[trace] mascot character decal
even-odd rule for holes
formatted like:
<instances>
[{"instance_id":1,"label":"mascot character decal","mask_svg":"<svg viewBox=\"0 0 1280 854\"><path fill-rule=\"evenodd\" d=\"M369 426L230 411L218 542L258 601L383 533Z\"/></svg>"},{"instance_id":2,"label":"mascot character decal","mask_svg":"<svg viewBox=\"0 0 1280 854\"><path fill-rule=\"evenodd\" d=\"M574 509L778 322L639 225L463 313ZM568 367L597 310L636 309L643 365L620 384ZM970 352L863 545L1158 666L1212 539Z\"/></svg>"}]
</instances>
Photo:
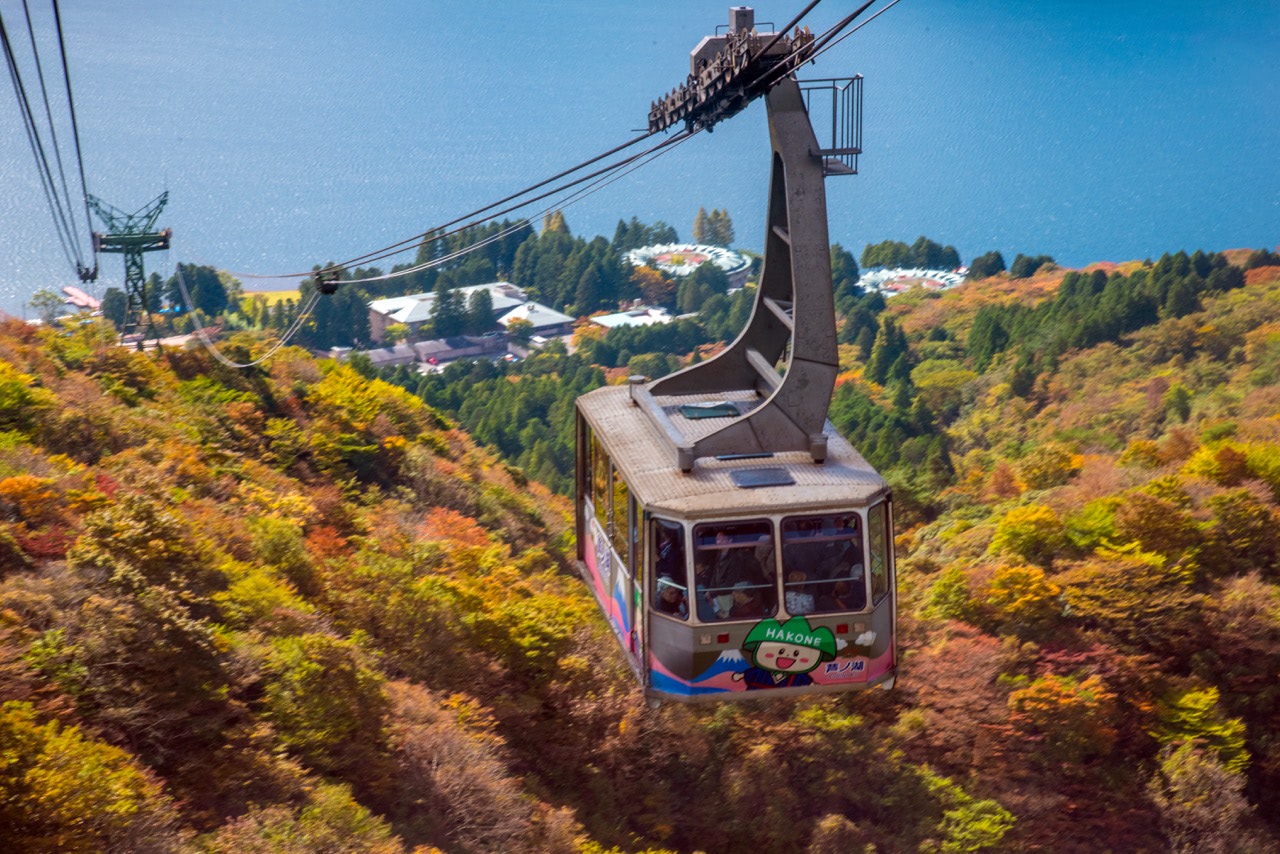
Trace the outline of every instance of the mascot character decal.
<instances>
[{"instance_id":1,"label":"mascot character decal","mask_svg":"<svg viewBox=\"0 0 1280 854\"><path fill-rule=\"evenodd\" d=\"M780 625L775 619L767 619L755 625L744 640L741 650L752 664L747 669L733 675L733 681L744 681L748 690L757 689L807 686L813 683L810 672L823 662L835 660L836 654L836 642L833 632L825 627L811 628L804 617L797 616Z\"/></svg>"}]
</instances>

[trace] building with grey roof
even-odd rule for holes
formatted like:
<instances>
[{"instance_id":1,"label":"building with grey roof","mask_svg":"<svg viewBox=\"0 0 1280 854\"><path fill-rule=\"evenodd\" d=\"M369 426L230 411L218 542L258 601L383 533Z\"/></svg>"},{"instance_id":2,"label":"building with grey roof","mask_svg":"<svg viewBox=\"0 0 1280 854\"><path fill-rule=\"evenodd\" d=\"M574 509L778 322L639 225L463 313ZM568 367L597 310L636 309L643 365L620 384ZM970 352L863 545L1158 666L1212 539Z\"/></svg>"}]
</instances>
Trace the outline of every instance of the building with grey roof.
<instances>
[{"instance_id":1,"label":"building with grey roof","mask_svg":"<svg viewBox=\"0 0 1280 854\"><path fill-rule=\"evenodd\" d=\"M412 336L433 317L436 297L433 292L421 293L375 300L368 303L371 338L376 342L383 342L386 328L393 324L402 324L408 327ZM453 288L453 293L459 296L464 304L469 302L473 294L479 291L487 291L491 298L495 320L516 307L525 303L527 298L521 289L507 281Z\"/></svg>"},{"instance_id":2,"label":"building with grey roof","mask_svg":"<svg viewBox=\"0 0 1280 854\"><path fill-rule=\"evenodd\" d=\"M526 321L532 325L534 334L546 337L567 334L572 330L575 318L555 310L536 302L527 302L500 316L497 322L506 329L512 321L519 319Z\"/></svg>"}]
</instances>

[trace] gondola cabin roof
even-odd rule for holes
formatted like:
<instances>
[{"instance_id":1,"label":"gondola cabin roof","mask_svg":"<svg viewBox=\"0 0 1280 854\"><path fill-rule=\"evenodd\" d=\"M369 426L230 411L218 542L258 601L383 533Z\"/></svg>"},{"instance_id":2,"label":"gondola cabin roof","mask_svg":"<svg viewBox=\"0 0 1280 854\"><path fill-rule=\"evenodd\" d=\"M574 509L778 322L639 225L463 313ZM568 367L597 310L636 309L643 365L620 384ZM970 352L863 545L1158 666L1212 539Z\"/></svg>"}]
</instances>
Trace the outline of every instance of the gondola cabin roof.
<instances>
[{"instance_id":1,"label":"gondola cabin roof","mask_svg":"<svg viewBox=\"0 0 1280 854\"><path fill-rule=\"evenodd\" d=\"M828 442L826 462L815 464L808 452L794 451L762 455L699 458L691 471L683 474L676 464L674 451L667 439L639 407L633 404L627 386L606 386L578 398L578 406L596 436L626 480L634 496L651 512L665 512L687 518L722 518L728 515L765 514L800 506L816 509L868 504L889 492L886 481L827 421L825 428ZM743 411L761 400L750 392L724 392L713 395L686 395L656 398L683 437L694 440L724 424L725 418L697 417L696 410L681 409L690 405L730 402Z\"/></svg>"}]
</instances>

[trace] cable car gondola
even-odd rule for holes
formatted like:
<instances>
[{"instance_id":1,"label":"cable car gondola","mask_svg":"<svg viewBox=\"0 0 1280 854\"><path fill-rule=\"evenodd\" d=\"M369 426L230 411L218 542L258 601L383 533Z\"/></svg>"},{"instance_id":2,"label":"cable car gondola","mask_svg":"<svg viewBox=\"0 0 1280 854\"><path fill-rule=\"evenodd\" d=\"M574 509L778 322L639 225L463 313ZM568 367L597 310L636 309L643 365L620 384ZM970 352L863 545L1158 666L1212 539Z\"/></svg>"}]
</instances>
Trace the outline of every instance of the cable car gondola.
<instances>
[{"instance_id":1,"label":"cable car gondola","mask_svg":"<svg viewBox=\"0 0 1280 854\"><path fill-rule=\"evenodd\" d=\"M578 565L650 700L710 701L892 687L896 672L896 608L891 493L885 481L826 419L838 367L824 181L827 174L849 174L830 162L851 150L819 147L794 69L782 66L765 94L773 152L765 251L752 317L739 337L717 356L655 381L635 376L625 385L600 388L577 400L577 469L575 503ZM805 46L797 33L798 48L782 54L802 62ZM704 123L716 119L683 104Z\"/></svg>"}]
</instances>

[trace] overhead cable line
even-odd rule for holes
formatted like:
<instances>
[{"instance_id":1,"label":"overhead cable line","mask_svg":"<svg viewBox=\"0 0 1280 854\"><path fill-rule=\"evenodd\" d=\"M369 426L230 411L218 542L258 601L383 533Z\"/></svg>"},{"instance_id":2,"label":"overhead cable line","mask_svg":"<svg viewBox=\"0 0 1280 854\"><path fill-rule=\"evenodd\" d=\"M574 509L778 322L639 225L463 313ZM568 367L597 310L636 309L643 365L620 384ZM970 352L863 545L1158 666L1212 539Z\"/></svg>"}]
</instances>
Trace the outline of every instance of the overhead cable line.
<instances>
[{"instance_id":1,"label":"overhead cable line","mask_svg":"<svg viewBox=\"0 0 1280 854\"><path fill-rule=\"evenodd\" d=\"M36 75L44 108L49 135L62 191L61 199L65 206L70 234L74 241L73 246L78 248L80 244L75 219L71 214L73 209L57 133L57 127L53 117L48 91L28 2L24 0L23 7ZM77 261L82 260L77 251Z\"/></svg>"},{"instance_id":2,"label":"overhead cable line","mask_svg":"<svg viewBox=\"0 0 1280 854\"><path fill-rule=\"evenodd\" d=\"M92 233L92 221L90 213L90 205L79 131L63 33L58 0L52 1L66 93L81 187L81 192L87 229ZM94 259L92 271L82 267L80 273L83 281L97 280L97 256L96 245L91 241L91 249Z\"/></svg>"},{"instance_id":3,"label":"overhead cable line","mask_svg":"<svg viewBox=\"0 0 1280 854\"><path fill-rule=\"evenodd\" d=\"M784 37L803 20L812 9L818 5L821 0L810 0L812 1L786 25L773 34L773 38L762 47L758 55L763 56L782 38Z\"/></svg>"},{"instance_id":4,"label":"overhead cable line","mask_svg":"<svg viewBox=\"0 0 1280 854\"><path fill-rule=\"evenodd\" d=\"M566 183L545 192L492 213L487 218L474 220L449 232L440 233L435 229L420 236L435 242L456 234L464 233L490 219L520 210L534 203L563 192L573 187L622 169L646 157L662 153L667 149L684 141L692 134L688 132L682 132L646 150ZM365 263L384 259L406 251L409 246L400 249L379 253L370 253L362 258ZM341 270L347 268L348 264L329 264L320 269L304 275L327 274L336 273ZM403 275L406 271L397 271L397 275ZM562 205L554 205L549 209L554 209Z\"/></svg>"},{"instance_id":5,"label":"overhead cable line","mask_svg":"<svg viewBox=\"0 0 1280 854\"><path fill-rule=\"evenodd\" d=\"M291 325L280 338L268 351L252 361L242 363L235 361L224 354L200 324L199 311L186 285L182 270L183 265L179 263L174 270L182 296L196 322L195 333L203 345L217 361L228 367L239 369L253 367L266 361L291 340L310 316L321 295L319 290L314 291Z\"/></svg>"},{"instance_id":6,"label":"overhead cable line","mask_svg":"<svg viewBox=\"0 0 1280 854\"><path fill-rule=\"evenodd\" d=\"M0 12L0 40L3 44L6 63L48 208L54 221L55 231L66 260L83 282L96 277L96 266L91 270L85 263L85 256L81 251L92 228L89 212L83 163L59 12L56 0L53 5L62 62L62 67L79 171L86 232L80 230L68 182L45 74L29 6L25 0L23 5L32 56L48 130L49 142L47 146L24 80L14 45ZM56 169L50 162L50 147Z\"/></svg>"},{"instance_id":7,"label":"overhead cable line","mask_svg":"<svg viewBox=\"0 0 1280 854\"><path fill-rule=\"evenodd\" d=\"M903 0L892 0L887 5L877 11L870 17L832 41L831 39L833 35L827 37L827 41L817 48L814 58L824 53L833 48L842 41L872 22L881 15L901 2Z\"/></svg>"},{"instance_id":8,"label":"overhead cable line","mask_svg":"<svg viewBox=\"0 0 1280 854\"><path fill-rule=\"evenodd\" d=\"M636 161L687 139L690 132L684 132L644 151L497 211L499 206L516 200L626 149L654 135L658 131L649 131L539 182L461 216L388 246L310 271L278 274L235 273L242 278L305 278L320 275L336 275L343 270L389 258L425 243L432 243L460 233L500 216L520 210L533 203L628 166ZM833 27L824 32L813 44L818 47L811 58L815 58L840 31L873 4L874 0L869 1ZM762 52L770 47L804 19L822 0L813 0L768 42ZM401 276L432 266L442 259L436 259L425 265L418 265L371 280ZM473 250L469 248L449 254L448 258L455 258ZM492 241L487 239L472 247L478 248ZM767 80L767 73L754 83Z\"/></svg>"},{"instance_id":9,"label":"overhead cable line","mask_svg":"<svg viewBox=\"0 0 1280 854\"><path fill-rule=\"evenodd\" d=\"M57 193L57 189L26 89L7 28L0 13L0 42L3 46L7 65L32 153L36 163L47 205L54 220L55 230L67 262L75 268L78 257L68 220Z\"/></svg>"},{"instance_id":10,"label":"overhead cable line","mask_svg":"<svg viewBox=\"0 0 1280 854\"><path fill-rule=\"evenodd\" d=\"M680 134L641 154L629 158L623 163L608 171L615 172L576 192L566 199L545 209L540 214L562 208L575 203L651 162L696 135L697 131ZM252 361L244 363L237 362L226 356L208 335L203 326L197 326L195 333L203 345L217 361L229 367L241 369L255 366L264 362L289 343L310 316L321 294L317 287L289 328L268 351ZM526 218L481 241L447 255L413 267L381 276L358 279L360 283L382 281L404 276L457 259L500 239L517 230L528 222ZM199 311L187 288L180 264L176 268L176 278L184 300L198 321ZM623 165L631 164L629 168L619 171Z\"/></svg>"},{"instance_id":11,"label":"overhead cable line","mask_svg":"<svg viewBox=\"0 0 1280 854\"><path fill-rule=\"evenodd\" d=\"M483 207L442 224L431 230L399 242L369 255L406 245L427 237L435 231L448 228L468 219L472 219L497 207L543 187L555 181L579 171L638 143L648 138L652 133L646 133L625 143L616 146L598 155L537 183ZM347 262L343 266L353 265L363 261L369 256L360 256ZM545 195L528 200L525 205L545 197ZM501 214L500 211L485 218L490 219ZM516 209L522 205L507 210Z\"/></svg>"},{"instance_id":12,"label":"overhead cable line","mask_svg":"<svg viewBox=\"0 0 1280 854\"><path fill-rule=\"evenodd\" d=\"M426 238L434 239L440 231L491 211L501 205L519 198L607 158L643 141L654 133L646 132L640 136L621 144L537 183L524 188L501 199L423 232L390 245L327 267L324 271L335 270L382 259L407 250ZM314 275L314 271L271 275L242 273L236 274L248 278L302 278ZM598 175L616 165L594 173L551 192L557 192ZM547 193L507 209L506 213L546 197ZM469 223L451 233L464 230L476 223ZM504 213L499 212L488 215L487 220Z\"/></svg>"},{"instance_id":13,"label":"overhead cable line","mask_svg":"<svg viewBox=\"0 0 1280 854\"><path fill-rule=\"evenodd\" d=\"M475 243L454 251L444 256L407 268L393 271L387 274L354 280L362 283L384 281L405 276L455 260L503 238L516 231L538 217L574 204L602 189L612 183L646 165L686 141L699 131L681 133L639 155L630 158L607 171L614 172L577 191L566 198L544 208ZM463 231L479 223L473 223L458 230ZM621 169L629 163L631 168ZM634 162L646 156L641 162Z\"/></svg>"},{"instance_id":14,"label":"overhead cable line","mask_svg":"<svg viewBox=\"0 0 1280 854\"><path fill-rule=\"evenodd\" d=\"M782 75L792 72L788 70L779 71L779 69L786 69L790 60L804 53L808 53L806 61L811 62L817 59L830 45L831 40L871 6L876 0L868 0L862 6L852 12L839 22L826 30L812 42L794 50L780 63L762 74L748 85L748 89L764 82L768 86L772 86L781 79ZM853 31L857 30L885 10L881 10ZM777 80L769 79L776 76ZM895 4L901 0L894 0Z\"/></svg>"}]
</instances>

